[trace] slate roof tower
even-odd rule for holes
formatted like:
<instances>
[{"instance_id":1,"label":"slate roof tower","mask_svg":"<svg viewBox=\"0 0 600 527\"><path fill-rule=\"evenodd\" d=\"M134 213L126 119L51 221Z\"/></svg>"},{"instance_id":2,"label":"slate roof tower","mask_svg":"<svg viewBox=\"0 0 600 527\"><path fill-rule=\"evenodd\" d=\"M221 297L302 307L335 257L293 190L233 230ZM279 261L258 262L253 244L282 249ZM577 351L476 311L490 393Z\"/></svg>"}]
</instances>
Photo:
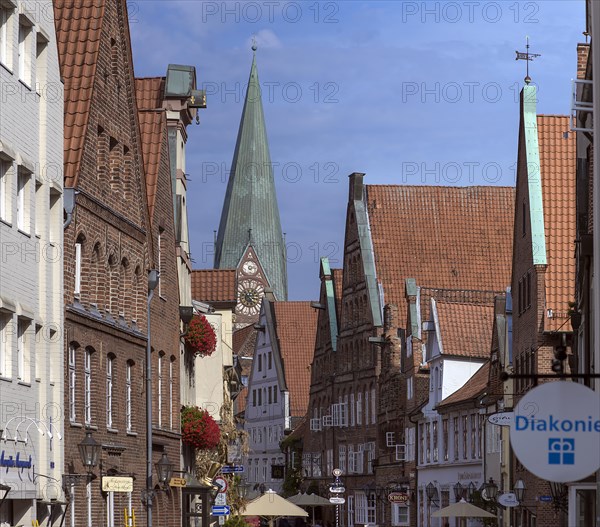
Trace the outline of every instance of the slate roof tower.
<instances>
[{"instance_id":1,"label":"slate roof tower","mask_svg":"<svg viewBox=\"0 0 600 527\"><path fill-rule=\"evenodd\" d=\"M250 248L254 248L254 255L263 271L267 282L266 286L272 289L276 300L287 300L287 279L285 246L282 232L266 129L256 63L256 57L254 53L243 111L241 118L217 239L215 251L215 268L225 269L240 268ZM256 45L251 48L256 52Z\"/></svg>"}]
</instances>

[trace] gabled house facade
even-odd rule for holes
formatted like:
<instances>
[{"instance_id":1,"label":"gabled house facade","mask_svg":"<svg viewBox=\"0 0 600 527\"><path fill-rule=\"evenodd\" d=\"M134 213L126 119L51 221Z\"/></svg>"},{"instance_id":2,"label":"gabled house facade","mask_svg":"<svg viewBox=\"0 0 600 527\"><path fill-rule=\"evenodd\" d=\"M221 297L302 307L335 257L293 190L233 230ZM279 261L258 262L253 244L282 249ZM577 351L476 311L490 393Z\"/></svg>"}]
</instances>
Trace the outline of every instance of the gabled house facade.
<instances>
[{"instance_id":1,"label":"gabled house facade","mask_svg":"<svg viewBox=\"0 0 600 527\"><path fill-rule=\"evenodd\" d=\"M391 489L400 489L410 496L417 495L416 463L400 455L396 460L397 445L407 445L413 424L409 420L409 409L415 412L426 401L428 373L423 364L423 337L418 282L424 286L461 290L502 291L510 276L510 255L514 193L513 189L498 187L468 187L462 188L383 185L363 185L364 174L353 173L350 179L344 250L344 263L335 367L332 371L328 397L318 402L319 413L309 417L335 421L333 403L347 409L347 414L333 430L313 430L305 442L305 456L311 455L312 475L303 485L318 484L324 492L330 479L327 460L345 467L346 504L342 507L344 525L395 522L386 492ZM416 526L416 501L411 501L408 522ZM409 402L404 394L412 381L414 396ZM407 286L405 280L411 276L417 279ZM322 475L314 477L316 463ZM315 399L311 398L310 409L314 411Z\"/></svg>"},{"instance_id":2,"label":"gabled house facade","mask_svg":"<svg viewBox=\"0 0 600 527\"><path fill-rule=\"evenodd\" d=\"M565 346L571 356L572 334L569 304L573 299L575 278L575 195L576 145L574 134L565 134L569 127L568 116L537 115L536 108L537 92L534 86L526 85L521 92L521 106L518 156L512 279L511 284L513 304L513 367L517 374L530 374L551 373L555 346ZM520 520L525 527L551 522L555 525L568 525L566 515L560 512L557 518L551 505L535 501L536 495L550 495L550 484L533 476L515 458L513 478L524 480L527 489L526 508L522 508ZM530 389L535 386L534 378L516 378L515 383L515 403Z\"/></svg>"},{"instance_id":3,"label":"gabled house facade","mask_svg":"<svg viewBox=\"0 0 600 527\"><path fill-rule=\"evenodd\" d=\"M65 526L116 526L125 514L142 523L147 519L141 495L147 483L143 477L133 480L133 492L102 492L101 484L106 474L127 476L145 474L146 439L145 435L144 370L146 348L148 283L147 270L157 265L153 243L136 100L136 94L126 5L124 1L109 2L90 0L77 3L54 1L59 58L65 93L64 185L77 189L76 204L72 222L65 231L64 254L65 276L64 288L65 314L64 407L66 411L64 485L70 501ZM102 447L95 473L103 477L86 477L77 446L89 433ZM154 510L157 515L162 504L157 500Z\"/></svg>"},{"instance_id":4,"label":"gabled house facade","mask_svg":"<svg viewBox=\"0 0 600 527\"><path fill-rule=\"evenodd\" d=\"M262 302L258 324L256 346L248 386L248 394L243 427L249 436L249 452L247 456L247 481L255 492L270 489L280 492L283 484L285 461L280 445L285 433L289 433L302 419L307 411L310 380L310 360L314 347L317 317L309 302L277 302L268 291Z\"/></svg>"},{"instance_id":5,"label":"gabled house facade","mask_svg":"<svg viewBox=\"0 0 600 527\"><path fill-rule=\"evenodd\" d=\"M51 1L30 2L15 0L0 3L0 84L3 90L0 105L0 236L2 251L0 266L0 420L0 501L0 525L33 525L48 526L64 513L65 499L61 484L64 465L63 344L64 315L63 288L63 103L52 6Z\"/></svg>"}]
</instances>

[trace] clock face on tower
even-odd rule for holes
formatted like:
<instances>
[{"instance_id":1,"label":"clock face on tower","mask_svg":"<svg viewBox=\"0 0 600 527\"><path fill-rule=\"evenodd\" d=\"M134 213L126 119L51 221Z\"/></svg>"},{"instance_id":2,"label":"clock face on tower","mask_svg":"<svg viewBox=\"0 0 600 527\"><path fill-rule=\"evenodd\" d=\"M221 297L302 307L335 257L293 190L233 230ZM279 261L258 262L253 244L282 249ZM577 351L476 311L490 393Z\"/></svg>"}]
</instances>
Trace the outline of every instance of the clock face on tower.
<instances>
[{"instance_id":1,"label":"clock face on tower","mask_svg":"<svg viewBox=\"0 0 600 527\"><path fill-rule=\"evenodd\" d=\"M260 283L251 279L239 281L238 290L238 306L239 312L245 315L254 315L259 312L261 299L264 293L264 288Z\"/></svg>"},{"instance_id":2,"label":"clock face on tower","mask_svg":"<svg viewBox=\"0 0 600 527\"><path fill-rule=\"evenodd\" d=\"M253 275L257 273L258 269L258 267L256 263L252 261L248 261L243 264L242 270L245 274L249 275Z\"/></svg>"}]
</instances>

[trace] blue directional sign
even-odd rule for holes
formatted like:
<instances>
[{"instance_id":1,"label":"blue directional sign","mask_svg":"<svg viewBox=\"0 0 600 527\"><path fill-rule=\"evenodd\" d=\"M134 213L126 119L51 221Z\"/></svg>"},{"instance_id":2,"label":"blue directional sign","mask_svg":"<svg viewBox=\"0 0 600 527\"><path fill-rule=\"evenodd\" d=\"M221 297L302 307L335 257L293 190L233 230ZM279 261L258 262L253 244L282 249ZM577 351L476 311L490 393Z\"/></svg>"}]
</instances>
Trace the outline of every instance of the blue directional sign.
<instances>
[{"instance_id":1,"label":"blue directional sign","mask_svg":"<svg viewBox=\"0 0 600 527\"><path fill-rule=\"evenodd\" d=\"M211 509L211 515L216 516L223 516L230 515L230 507L226 505L222 506L212 506Z\"/></svg>"},{"instance_id":2,"label":"blue directional sign","mask_svg":"<svg viewBox=\"0 0 600 527\"><path fill-rule=\"evenodd\" d=\"M540 502L546 502L544 503L552 502L553 500L552 496L546 495L542 495L538 498Z\"/></svg>"},{"instance_id":3,"label":"blue directional sign","mask_svg":"<svg viewBox=\"0 0 600 527\"><path fill-rule=\"evenodd\" d=\"M244 466L242 465L226 465L221 468L221 473L225 474L230 473L240 473L244 472Z\"/></svg>"}]
</instances>

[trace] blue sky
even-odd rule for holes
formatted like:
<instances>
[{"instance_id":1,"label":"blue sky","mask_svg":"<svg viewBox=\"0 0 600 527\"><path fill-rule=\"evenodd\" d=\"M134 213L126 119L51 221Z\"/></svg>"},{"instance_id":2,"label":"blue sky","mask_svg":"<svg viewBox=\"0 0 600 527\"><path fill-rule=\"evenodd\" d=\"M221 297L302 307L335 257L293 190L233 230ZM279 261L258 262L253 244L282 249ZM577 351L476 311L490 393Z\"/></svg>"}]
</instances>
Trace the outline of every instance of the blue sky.
<instances>
[{"instance_id":1,"label":"blue sky","mask_svg":"<svg viewBox=\"0 0 600 527\"><path fill-rule=\"evenodd\" d=\"M201 124L188 127L187 171L191 179L188 196L192 259L196 268L212 267L212 234L218 227L252 57L251 40L256 35L258 69L282 222L288 246L289 299L315 299L318 295L318 258L329 255L333 267L341 267L349 173L366 172L365 183L378 184L514 185L518 119L518 96L525 74L525 61L515 62L515 50L525 51L525 37L530 36L531 52L543 54L531 64L530 73L539 90L538 113L569 114L571 81L576 71L576 44L585 41L585 6L580 0L423 2L417 1L320 1L176 1L141 0L129 2L135 70L137 76L163 76L169 63L195 65L200 86L207 90L207 108L200 112Z\"/></svg>"}]
</instances>

